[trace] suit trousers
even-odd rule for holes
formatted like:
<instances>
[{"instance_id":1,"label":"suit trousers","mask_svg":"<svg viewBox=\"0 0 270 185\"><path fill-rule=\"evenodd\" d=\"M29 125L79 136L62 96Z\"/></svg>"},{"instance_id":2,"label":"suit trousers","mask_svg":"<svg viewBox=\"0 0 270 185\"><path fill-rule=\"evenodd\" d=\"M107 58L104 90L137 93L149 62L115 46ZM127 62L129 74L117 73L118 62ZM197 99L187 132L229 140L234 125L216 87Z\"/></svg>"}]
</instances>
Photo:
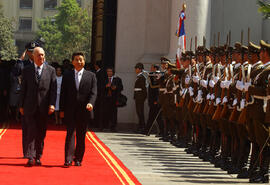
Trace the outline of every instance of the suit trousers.
<instances>
[{"instance_id":1,"label":"suit trousers","mask_svg":"<svg viewBox=\"0 0 270 185\"><path fill-rule=\"evenodd\" d=\"M72 120L67 120L65 121L67 126L67 133L65 143L65 161L73 161L73 159L82 162L85 150L85 138L87 127L87 120L85 120L81 113L77 112L76 111L74 117L76 119ZM76 148L75 145L75 131L76 133Z\"/></svg>"},{"instance_id":2,"label":"suit trousers","mask_svg":"<svg viewBox=\"0 0 270 185\"><path fill-rule=\"evenodd\" d=\"M144 101L146 100L136 100L135 98L136 111L139 121L139 128L143 128L144 130L145 124L144 109Z\"/></svg>"},{"instance_id":3,"label":"suit trousers","mask_svg":"<svg viewBox=\"0 0 270 185\"><path fill-rule=\"evenodd\" d=\"M102 119L103 126L101 127L106 128L111 127L109 128L114 129L116 127L117 123L117 110L116 101L111 97L106 97L104 100L102 107L103 111L103 121Z\"/></svg>"},{"instance_id":4,"label":"suit trousers","mask_svg":"<svg viewBox=\"0 0 270 185\"><path fill-rule=\"evenodd\" d=\"M27 132L26 130L27 135L26 136L27 140L26 144L27 146L26 153L26 157L30 159L40 159L43 153L44 144L44 140L46 136L47 124L47 119L48 115L45 115L41 113L37 110L33 115L25 115L24 118L25 119L24 121L27 126L26 127Z\"/></svg>"},{"instance_id":5,"label":"suit trousers","mask_svg":"<svg viewBox=\"0 0 270 185\"><path fill-rule=\"evenodd\" d=\"M25 118L22 114L21 116L22 132L22 141L23 153L24 157L28 158L27 157L27 124L25 122Z\"/></svg>"}]
</instances>

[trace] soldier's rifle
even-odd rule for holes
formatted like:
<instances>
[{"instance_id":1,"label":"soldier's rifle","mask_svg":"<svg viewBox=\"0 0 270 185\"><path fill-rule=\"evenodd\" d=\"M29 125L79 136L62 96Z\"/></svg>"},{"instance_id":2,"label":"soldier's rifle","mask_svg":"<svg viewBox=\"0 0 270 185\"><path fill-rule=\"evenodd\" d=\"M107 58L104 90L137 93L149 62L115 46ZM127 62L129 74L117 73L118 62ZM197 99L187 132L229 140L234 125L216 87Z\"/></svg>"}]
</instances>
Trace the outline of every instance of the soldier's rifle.
<instances>
[{"instance_id":1,"label":"soldier's rifle","mask_svg":"<svg viewBox=\"0 0 270 185\"><path fill-rule=\"evenodd\" d=\"M229 121L233 122L237 122L240 114L239 111L238 104L240 103L242 95L242 91L238 90L237 89L236 97L237 101L233 108L233 110L229 118ZM243 80L243 71L244 69L242 64L241 66L241 68L238 76L238 80ZM241 44L243 44L243 31L241 31ZM243 53L242 55L242 62L243 64Z\"/></svg>"},{"instance_id":2,"label":"soldier's rifle","mask_svg":"<svg viewBox=\"0 0 270 185\"><path fill-rule=\"evenodd\" d=\"M233 67L231 63L232 61L232 55L231 50L229 50L231 38L231 32L229 32L229 44L228 49L226 55L227 58L229 62L228 68L227 68L229 73L228 76L228 81L232 81L233 77ZM221 114L220 118L226 119L226 116L228 112L228 102L224 102L222 112L221 110ZM230 88L228 88L227 91L226 96L228 101L229 101L231 92L230 93Z\"/></svg>"},{"instance_id":3,"label":"soldier's rifle","mask_svg":"<svg viewBox=\"0 0 270 185\"><path fill-rule=\"evenodd\" d=\"M245 107L243 108L237 121L240 124L245 124L247 120L247 102L249 102L249 97L250 97L248 92L245 92L243 89L243 96L245 97L243 97L245 101ZM251 66L249 63L247 71L246 82L250 83L251 81L250 76L251 70ZM250 28L248 28L248 44L250 40Z\"/></svg>"},{"instance_id":4,"label":"soldier's rifle","mask_svg":"<svg viewBox=\"0 0 270 185\"><path fill-rule=\"evenodd\" d=\"M197 45L197 36L195 36L195 61L196 61L194 65L195 65L195 68L193 75L192 75L191 73L191 86L193 83L193 92L194 92L198 91L197 90L197 84L192 81L192 77L197 74L197 66L196 68L197 62L196 64L197 60L197 51L196 53ZM192 98L191 96L188 103L188 107L187 105L189 111L193 112L194 110L194 106L195 102L194 102L193 97L194 97L196 96L195 93L193 95L193 96ZM192 60L191 61L192 63Z\"/></svg>"},{"instance_id":5,"label":"soldier's rifle","mask_svg":"<svg viewBox=\"0 0 270 185\"><path fill-rule=\"evenodd\" d=\"M183 92L181 98L179 102L179 107L183 107L185 102L185 97L188 90L188 84L187 84L184 82L184 89L182 89ZM187 77L188 75L191 80L192 69L191 68L192 59L192 55L190 53L190 62ZM192 39L191 37L190 44L190 52L192 49ZM183 79L184 80L185 82L185 79ZM185 77L186 79L186 76Z\"/></svg>"},{"instance_id":6,"label":"soldier's rifle","mask_svg":"<svg viewBox=\"0 0 270 185\"><path fill-rule=\"evenodd\" d=\"M206 55L204 52L203 61L204 65L203 70L201 77L201 80L206 80L207 76L206 75L206 68L207 70L206 61ZM203 113L205 105L206 105L204 99L203 101L203 97L200 98L202 98L202 102L199 102L198 105L196 112L198 114L199 114ZM203 37L203 46L205 50L206 47L206 39L207 38ZM201 87L201 91L203 92L203 87ZM203 96L203 95L204 94L200 95Z\"/></svg>"}]
</instances>

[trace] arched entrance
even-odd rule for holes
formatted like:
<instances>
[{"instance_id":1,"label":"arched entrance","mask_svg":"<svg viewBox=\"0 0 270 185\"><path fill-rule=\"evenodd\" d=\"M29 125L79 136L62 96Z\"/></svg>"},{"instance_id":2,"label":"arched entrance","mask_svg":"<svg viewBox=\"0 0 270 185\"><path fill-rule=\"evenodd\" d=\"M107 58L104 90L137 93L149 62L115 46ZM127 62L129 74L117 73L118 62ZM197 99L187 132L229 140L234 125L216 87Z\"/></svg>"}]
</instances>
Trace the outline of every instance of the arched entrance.
<instances>
[{"instance_id":1,"label":"arched entrance","mask_svg":"<svg viewBox=\"0 0 270 185\"><path fill-rule=\"evenodd\" d=\"M117 0L94 0L93 3L93 11L92 38L91 59L91 63L94 64L98 61L102 61L102 64L105 68L109 66L114 68L115 62L115 53L116 35L116 31L117 9Z\"/></svg>"}]
</instances>

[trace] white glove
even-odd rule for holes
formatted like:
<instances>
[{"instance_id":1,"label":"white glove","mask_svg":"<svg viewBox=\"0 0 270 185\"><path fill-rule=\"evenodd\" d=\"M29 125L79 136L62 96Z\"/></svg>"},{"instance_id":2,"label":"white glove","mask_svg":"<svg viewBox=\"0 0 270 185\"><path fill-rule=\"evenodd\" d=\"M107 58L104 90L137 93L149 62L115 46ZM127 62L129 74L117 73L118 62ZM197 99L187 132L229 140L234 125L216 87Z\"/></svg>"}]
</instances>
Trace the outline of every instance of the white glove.
<instances>
[{"instance_id":1,"label":"white glove","mask_svg":"<svg viewBox=\"0 0 270 185\"><path fill-rule=\"evenodd\" d=\"M200 85L206 88L207 88L208 81L206 80L201 80L200 83Z\"/></svg>"},{"instance_id":2,"label":"white glove","mask_svg":"<svg viewBox=\"0 0 270 185\"><path fill-rule=\"evenodd\" d=\"M189 92L190 96L193 96L194 95L193 88L191 87L189 87Z\"/></svg>"},{"instance_id":3,"label":"white glove","mask_svg":"<svg viewBox=\"0 0 270 185\"><path fill-rule=\"evenodd\" d=\"M240 105L241 111L245 106L245 99L241 99Z\"/></svg>"},{"instance_id":4,"label":"white glove","mask_svg":"<svg viewBox=\"0 0 270 185\"><path fill-rule=\"evenodd\" d=\"M236 84L236 88L241 91L242 91L244 87L243 82L238 80Z\"/></svg>"},{"instance_id":5,"label":"white glove","mask_svg":"<svg viewBox=\"0 0 270 185\"><path fill-rule=\"evenodd\" d=\"M186 85L189 84L190 80L190 77L188 75L185 79L185 83Z\"/></svg>"},{"instance_id":6,"label":"white glove","mask_svg":"<svg viewBox=\"0 0 270 185\"><path fill-rule=\"evenodd\" d=\"M209 81L209 86L212 88L214 88L215 84L216 83L212 80Z\"/></svg>"},{"instance_id":7,"label":"white glove","mask_svg":"<svg viewBox=\"0 0 270 185\"><path fill-rule=\"evenodd\" d=\"M160 79L162 76L162 74L160 73L157 74L157 79Z\"/></svg>"},{"instance_id":8,"label":"white glove","mask_svg":"<svg viewBox=\"0 0 270 185\"><path fill-rule=\"evenodd\" d=\"M232 82L231 80L227 81L225 83L225 88L229 89L230 86Z\"/></svg>"},{"instance_id":9,"label":"white glove","mask_svg":"<svg viewBox=\"0 0 270 185\"><path fill-rule=\"evenodd\" d=\"M233 106L235 106L237 103L237 98L235 98L233 102Z\"/></svg>"},{"instance_id":10,"label":"white glove","mask_svg":"<svg viewBox=\"0 0 270 185\"><path fill-rule=\"evenodd\" d=\"M198 94L196 98L196 102L198 102L198 103L202 101L202 91L200 90L199 89Z\"/></svg>"},{"instance_id":11,"label":"white glove","mask_svg":"<svg viewBox=\"0 0 270 185\"><path fill-rule=\"evenodd\" d=\"M225 96L222 101L222 105L223 104L228 102L227 96Z\"/></svg>"},{"instance_id":12,"label":"white glove","mask_svg":"<svg viewBox=\"0 0 270 185\"><path fill-rule=\"evenodd\" d=\"M208 93L206 97L206 98L208 101L211 97L210 93Z\"/></svg>"},{"instance_id":13,"label":"white glove","mask_svg":"<svg viewBox=\"0 0 270 185\"><path fill-rule=\"evenodd\" d=\"M216 105L218 105L221 101L221 99L220 98L216 98Z\"/></svg>"},{"instance_id":14,"label":"white glove","mask_svg":"<svg viewBox=\"0 0 270 185\"><path fill-rule=\"evenodd\" d=\"M211 100L214 100L215 98L214 92L211 96Z\"/></svg>"},{"instance_id":15,"label":"white glove","mask_svg":"<svg viewBox=\"0 0 270 185\"><path fill-rule=\"evenodd\" d=\"M199 84L199 82L200 78L197 76L193 76L193 82Z\"/></svg>"},{"instance_id":16,"label":"white glove","mask_svg":"<svg viewBox=\"0 0 270 185\"><path fill-rule=\"evenodd\" d=\"M214 77L213 79L216 85L217 81L218 83L219 77L215 76L217 77Z\"/></svg>"},{"instance_id":17,"label":"white glove","mask_svg":"<svg viewBox=\"0 0 270 185\"><path fill-rule=\"evenodd\" d=\"M249 87L251 84L251 82L246 82L244 86L244 89L247 93Z\"/></svg>"},{"instance_id":18,"label":"white glove","mask_svg":"<svg viewBox=\"0 0 270 185\"><path fill-rule=\"evenodd\" d=\"M225 85L226 81L221 81L220 86L223 90L225 87Z\"/></svg>"}]
</instances>

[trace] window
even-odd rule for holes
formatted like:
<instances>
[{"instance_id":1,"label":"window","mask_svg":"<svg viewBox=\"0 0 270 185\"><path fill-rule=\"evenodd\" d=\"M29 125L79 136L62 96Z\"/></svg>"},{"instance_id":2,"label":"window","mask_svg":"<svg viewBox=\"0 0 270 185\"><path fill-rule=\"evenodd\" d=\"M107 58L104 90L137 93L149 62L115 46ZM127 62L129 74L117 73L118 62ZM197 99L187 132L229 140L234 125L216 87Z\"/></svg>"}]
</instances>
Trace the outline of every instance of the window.
<instances>
[{"instance_id":1,"label":"window","mask_svg":"<svg viewBox=\"0 0 270 185\"><path fill-rule=\"evenodd\" d=\"M57 0L44 0L44 9L55 9L57 6Z\"/></svg>"},{"instance_id":2,"label":"window","mask_svg":"<svg viewBox=\"0 0 270 185\"><path fill-rule=\"evenodd\" d=\"M34 0L20 0L20 8L25 9L32 9L33 1Z\"/></svg>"},{"instance_id":3,"label":"window","mask_svg":"<svg viewBox=\"0 0 270 185\"><path fill-rule=\"evenodd\" d=\"M22 18L22 16L19 20L19 30L22 31L31 31L32 29L32 18Z\"/></svg>"}]
</instances>

